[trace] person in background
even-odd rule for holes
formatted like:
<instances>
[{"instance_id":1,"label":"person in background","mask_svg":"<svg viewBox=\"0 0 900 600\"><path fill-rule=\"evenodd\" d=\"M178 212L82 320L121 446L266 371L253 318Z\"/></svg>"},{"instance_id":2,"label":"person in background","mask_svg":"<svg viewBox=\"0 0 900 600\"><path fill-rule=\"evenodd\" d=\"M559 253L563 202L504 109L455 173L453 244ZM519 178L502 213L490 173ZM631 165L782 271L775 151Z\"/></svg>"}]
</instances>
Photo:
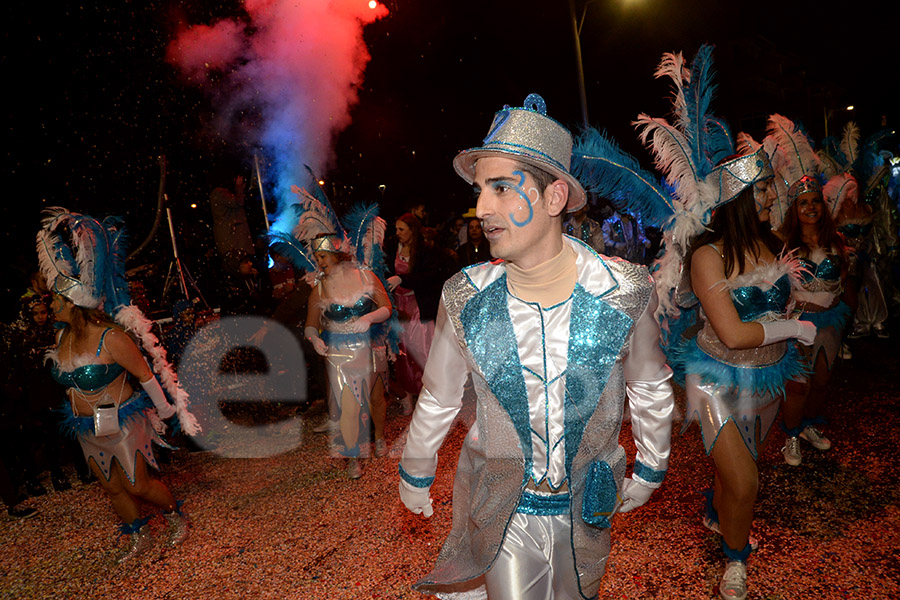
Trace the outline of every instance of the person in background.
<instances>
[{"instance_id":1,"label":"person in background","mask_svg":"<svg viewBox=\"0 0 900 600\"><path fill-rule=\"evenodd\" d=\"M590 207L589 203L573 213L568 214L563 222L563 232L567 235L575 237L588 245L601 255L606 253L603 230L601 224L587 216Z\"/></svg>"},{"instance_id":2,"label":"person in background","mask_svg":"<svg viewBox=\"0 0 900 600\"><path fill-rule=\"evenodd\" d=\"M493 260L490 250L490 245L484 236L480 220L476 218L473 218L468 221L467 227L468 237L468 241L459 248L458 253L458 268L461 269L467 266L481 262Z\"/></svg>"},{"instance_id":3,"label":"person in background","mask_svg":"<svg viewBox=\"0 0 900 600\"><path fill-rule=\"evenodd\" d=\"M812 322L818 328L813 346L801 348L809 374L787 383L782 425L787 435L783 453L786 463L793 466L801 465L802 457L799 440L803 439L819 451L829 450L832 442L817 428L824 420L824 408L827 398L826 387L842 344L843 331L850 315L850 308L842 299L847 277L847 250L826 205L821 187L815 178L806 176L794 183L788 191L789 208L780 233L787 249L796 251L805 269L795 284L794 296L799 319Z\"/></svg>"},{"instance_id":4,"label":"person in background","mask_svg":"<svg viewBox=\"0 0 900 600\"><path fill-rule=\"evenodd\" d=\"M392 245L385 248L385 256L393 273L387 280L389 289L393 294L402 328L400 336L400 355L395 363L395 377L404 394L401 400L404 414L411 414L414 400L421 390L422 371L426 362L434 333L434 325L441 288L446 278L442 257L436 248L424 239L420 220L410 212L398 217L395 225L396 237Z\"/></svg>"},{"instance_id":5,"label":"person in background","mask_svg":"<svg viewBox=\"0 0 900 600\"><path fill-rule=\"evenodd\" d=\"M606 252L611 256L616 256L637 264L643 264L645 260L645 254L651 244L644 234L642 226L638 218L626 211L615 212L603 222L602 229Z\"/></svg>"}]
</instances>

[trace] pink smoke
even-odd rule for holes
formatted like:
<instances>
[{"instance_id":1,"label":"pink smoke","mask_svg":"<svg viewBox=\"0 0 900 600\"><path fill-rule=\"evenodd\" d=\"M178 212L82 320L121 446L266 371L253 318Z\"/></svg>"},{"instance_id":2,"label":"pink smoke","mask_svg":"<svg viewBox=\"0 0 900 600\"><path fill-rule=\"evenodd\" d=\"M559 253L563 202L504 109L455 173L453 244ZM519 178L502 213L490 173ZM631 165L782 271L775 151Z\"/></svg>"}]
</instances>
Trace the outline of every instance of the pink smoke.
<instances>
[{"instance_id":1,"label":"pink smoke","mask_svg":"<svg viewBox=\"0 0 900 600\"><path fill-rule=\"evenodd\" d=\"M271 166L266 176L274 185L281 205L291 202L290 185L305 182L304 165L308 165L317 173L324 173L334 160L333 143L336 135L351 122L351 108L356 104L365 69L370 57L362 36L364 26L389 14L384 4L370 9L367 0L245 0L246 20L224 19L210 26L198 25L181 30L168 47L167 57L195 85L215 86L210 92L217 101L219 129L226 134L245 111L258 113L262 119L249 131L241 131L251 139L234 140L260 147Z\"/></svg>"}]
</instances>

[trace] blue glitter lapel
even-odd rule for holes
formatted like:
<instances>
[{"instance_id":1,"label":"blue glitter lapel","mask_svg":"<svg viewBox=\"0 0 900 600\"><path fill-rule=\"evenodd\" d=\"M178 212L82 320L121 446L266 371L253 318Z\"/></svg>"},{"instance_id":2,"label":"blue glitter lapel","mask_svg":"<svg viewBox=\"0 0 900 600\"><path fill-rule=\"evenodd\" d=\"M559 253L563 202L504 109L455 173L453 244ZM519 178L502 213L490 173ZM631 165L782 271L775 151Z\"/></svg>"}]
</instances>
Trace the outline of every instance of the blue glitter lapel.
<instances>
[{"instance_id":1,"label":"blue glitter lapel","mask_svg":"<svg viewBox=\"0 0 900 600\"><path fill-rule=\"evenodd\" d=\"M610 306L602 297L591 294L578 282L573 293L571 314L566 376L565 423L566 469L570 473L572 460L576 454L583 435L585 426L595 410L599 399L605 388L610 374L633 323L628 315Z\"/></svg>"},{"instance_id":2,"label":"blue glitter lapel","mask_svg":"<svg viewBox=\"0 0 900 600\"><path fill-rule=\"evenodd\" d=\"M506 277L505 273L467 301L461 313L460 318L465 334L466 343L492 392L509 415L518 435L525 460L525 473L530 476L532 468L532 451L527 390L518 353L518 346L508 309Z\"/></svg>"}]
</instances>

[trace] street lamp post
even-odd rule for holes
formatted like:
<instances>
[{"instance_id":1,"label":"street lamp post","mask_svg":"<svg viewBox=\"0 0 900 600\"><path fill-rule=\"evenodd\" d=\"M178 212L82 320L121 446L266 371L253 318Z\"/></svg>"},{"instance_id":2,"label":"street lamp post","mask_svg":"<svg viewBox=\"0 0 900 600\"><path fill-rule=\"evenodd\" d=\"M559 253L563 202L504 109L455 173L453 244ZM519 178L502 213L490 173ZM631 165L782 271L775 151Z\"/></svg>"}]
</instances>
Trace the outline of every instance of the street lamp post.
<instances>
[{"instance_id":1,"label":"street lamp post","mask_svg":"<svg viewBox=\"0 0 900 600\"><path fill-rule=\"evenodd\" d=\"M569 7L571 20L573 31L573 37L575 53L579 94L583 125L588 128L589 124L585 84L580 37L581 27L590 0L585 3L580 23L577 17L574 0L569 0Z\"/></svg>"}]
</instances>

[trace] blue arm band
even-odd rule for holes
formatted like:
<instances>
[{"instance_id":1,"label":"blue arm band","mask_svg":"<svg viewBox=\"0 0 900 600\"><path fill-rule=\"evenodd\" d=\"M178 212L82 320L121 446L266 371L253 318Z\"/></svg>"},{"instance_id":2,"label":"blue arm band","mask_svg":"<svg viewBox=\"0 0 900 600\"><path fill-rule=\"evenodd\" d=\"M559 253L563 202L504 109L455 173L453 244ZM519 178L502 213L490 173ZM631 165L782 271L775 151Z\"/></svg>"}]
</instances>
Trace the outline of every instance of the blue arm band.
<instances>
[{"instance_id":1,"label":"blue arm band","mask_svg":"<svg viewBox=\"0 0 900 600\"><path fill-rule=\"evenodd\" d=\"M407 473L401 464L398 468L400 477L405 481L411 485L418 488L427 488L431 486L434 480L434 476L428 477L415 477Z\"/></svg>"}]
</instances>

